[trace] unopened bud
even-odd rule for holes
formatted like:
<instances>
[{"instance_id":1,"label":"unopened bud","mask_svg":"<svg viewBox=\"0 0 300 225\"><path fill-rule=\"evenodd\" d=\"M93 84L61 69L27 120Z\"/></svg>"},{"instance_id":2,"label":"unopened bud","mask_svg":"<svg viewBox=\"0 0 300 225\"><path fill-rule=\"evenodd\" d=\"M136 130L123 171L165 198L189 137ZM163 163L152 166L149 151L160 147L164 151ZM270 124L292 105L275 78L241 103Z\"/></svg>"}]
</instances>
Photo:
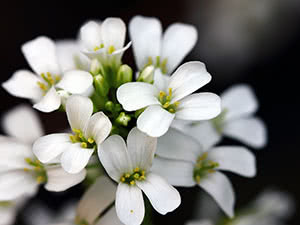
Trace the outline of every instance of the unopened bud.
<instances>
[{"instance_id":1,"label":"unopened bud","mask_svg":"<svg viewBox=\"0 0 300 225\"><path fill-rule=\"evenodd\" d=\"M115 106L113 102L111 101L107 101L105 104L105 109L111 112L112 112L116 111L114 110Z\"/></svg>"},{"instance_id":2,"label":"unopened bud","mask_svg":"<svg viewBox=\"0 0 300 225\"><path fill-rule=\"evenodd\" d=\"M125 64L121 66L118 71L116 81L116 87L118 87L125 83L130 82L131 82L133 77L133 73L132 68Z\"/></svg>"},{"instance_id":3,"label":"unopened bud","mask_svg":"<svg viewBox=\"0 0 300 225\"><path fill-rule=\"evenodd\" d=\"M90 70L90 72L93 74L91 75L96 75L100 73L101 66L100 62L96 59L93 59L91 63Z\"/></svg>"},{"instance_id":4,"label":"unopened bud","mask_svg":"<svg viewBox=\"0 0 300 225\"><path fill-rule=\"evenodd\" d=\"M120 124L120 125L127 126L129 121L131 120L131 117L130 116L125 114L125 112L121 112L116 120L116 122Z\"/></svg>"},{"instance_id":5,"label":"unopened bud","mask_svg":"<svg viewBox=\"0 0 300 225\"><path fill-rule=\"evenodd\" d=\"M153 83L154 75L155 67L152 65L148 65L150 66L145 67L141 72L137 80L138 81L140 82Z\"/></svg>"},{"instance_id":6,"label":"unopened bud","mask_svg":"<svg viewBox=\"0 0 300 225\"><path fill-rule=\"evenodd\" d=\"M102 96L107 96L107 95L109 91L109 86L105 79L102 75L98 74L99 75L94 76L94 87L97 93Z\"/></svg>"}]
</instances>

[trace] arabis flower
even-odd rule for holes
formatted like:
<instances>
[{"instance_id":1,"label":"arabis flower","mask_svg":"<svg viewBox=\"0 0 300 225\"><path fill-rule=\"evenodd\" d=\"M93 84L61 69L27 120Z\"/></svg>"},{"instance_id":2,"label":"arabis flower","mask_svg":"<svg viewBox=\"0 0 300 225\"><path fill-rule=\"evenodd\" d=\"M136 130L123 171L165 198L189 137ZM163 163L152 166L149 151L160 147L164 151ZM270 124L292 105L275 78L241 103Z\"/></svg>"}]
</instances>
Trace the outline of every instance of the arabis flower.
<instances>
[{"instance_id":1,"label":"arabis flower","mask_svg":"<svg viewBox=\"0 0 300 225\"><path fill-rule=\"evenodd\" d=\"M158 68L160 73L172 73L184 58L191 50L194 46L197 40L197 31L194 26L180 23L175 23L169 26L162 36L162 26L159 20L156 18L150 17L136 16L129 22L129 32L133 45L133 49L136 63L139 70L142 71L147 65L153 65Z\"/></svg>"},{"instance_id":2,"label":"arabis flower","mask_svg":"<svg viewBox=\"0 0 300 225\"><path fill-rule=\"evenodd\" d=\"M171 77L163 75L158 76L153 85L141 82L130 82L125 84L118 88L117 93L117 98L125 110L129 111L133 111L145 108L145 109L138 118L137 123L137 127L142 131L153 137L158 137L166 133L173 120L178 119L195 121L211 119L218 115L221 111L220 98L216 95L212 93L201 93L191 94L206 84L211 80L211 75L207 72L203 63L199 62L190 62L182 65L175 71Z\"/></svg>"},{"instance_id":3,"label":"arabis flower","mask_svg":"<svg viewBox=\"0 0 300 225\"><path fill-rule=\"evenodd\" d=\"M266 190L257 197L257 199L241 209L235 218L232 219L224 218L220 215L218 210L212 206L213 208L210 213L212 218L211 217L211 221L207 220L195 220L187 222L186 225L197 225L195 224L204 225L211 225L215 224L226 225L276 225L283 225L285 220L295 211L295 205L293 200L288 194L273 190ZM205 199L201 204L201 211L199 211L199 214L205 215L202 211L207 211L206 208L212 204L209 199Z\"/></svg>"},{"instance_id":4,"label":"arabis flower","mask_svg":"<svg viewBox=\"0 0 300 225\"><path fill-rule=\"evenodd\" d=\"M92 59L96 58L105 66L107 65L120 66L123 53L130 47L131 43L128 43L124 48L124 44L126 36L126 26L123 21L119 18L107 18L101 23L94 21L90 21L83 25L80 30L80 37L82 42L83 48L83 53Z\"/></svg>"},{"instance_id":5,"label":"arabis flower","mask_svg":"<svg viewBox=\"0 0 300 225\"><path fill-rule=\"evenodd\" d=\"M54 217L50 212L45 209L41 210L41 206L38 208L37 206L29 210L27 210L26 214L32 214L31 218L27 218L27 222L32 225L49 225L53 224L68 225L122 225L118 218L116 214L115 207L109 208L115 199L116 186L110 179L105 176L101 176L94 182L84 194L77 206L73 204L63 208L59 214ZM105 210L110 209L107 211Z\"/></svg>"},{"instance_id":6,"label":"arabis flower","mask_svg":"<svg viewBox=\"0 0 300 225\"><path fill-rule=\"evenodd\" d=\"M223 136L233 138L254 148L260 148L264 147L267 141L267 133L265 125L262 120L254 116L255 113L258 109L258 102L252 89L248 85L242 84L233 86L220 95L222 102L222 111L220 115L212 120L199 123L187 123L183 121L176 121L172 125L199 140L201 144L207 147L211 146L212 144L221 140ZM212 141L213 143L209 143L208 141Z\"/></svg>"},{"instance_id":7,"label":"arabis flower","mask_svg":"<svg viewBox=\"0 0 300 225\"><path fill-rule=\"evenodd\" d=\"M33 100L35 103L33 107L44 112L50 112L59 108L61 104L61 99L58 90L63 90L75 94L80 94L85 92L92 84L93 80L89 73L85 71L73 70L63 73L60 67L57 56L55 43L47 37L39 37L22 45L22 51L27 61L31 67L34 73L27 70L22 70L16 71L10 79L2 84L3 88L11 94L17 97L25 98Z\"/></svg>"},{"instance_id":8,"label":"arabis flower","mask_svg":"<svg viewBox=\"0 0 300 225\"><path fill-rule=\"evenodd\" d=\"M98 150L99 157L102 164L110 177L118 183L118 186L116 196L116 208L117 214L122 223L129 225L137 225L142 223L145 211L142 191L145 193L155 210L161 214L165 214L174 210L180 205L181 200L178 191L168 184L164 179L150 171L150 169L156 148L156 139L148 136L141 132L137 128L133 128L130 132L127 139L127 147L123 138L117 135L113 135L101 144Z\"/></svg>"},{"instance_id":9,"label":"arabis flower","mask_svg":"<svg viewBox=\"0 0 300 225\"><path fill-rule=\"evenodd\" d=\"M4 128L11 137L0 136L0 152L1 156L0 165L0 201L8 201L15 200L22 196L30 196L36 193L39 186L39 184L45 184L45 188L50 191L63 191L81 182L85 177L85 171L75 175L66 173L61 167L55 164L56 162L52 161L53 164L45 165L36 159L32 151L32 141L42 135L42 130L36 116L32 110L24 106L20 106L5 116L3 124L4 124Z\"/></svg>"},{"instance_id":10,"label":"arabis flower","mask_svg":"<svg viewBox=\"0 0 300 225\"><path fill-rule=\"evenodd\" d=\"M235 199L234 192L231 184L227 177L219 171L222 170L233 172L246 177L253 177L256 173L255 156L244 147L234 146L223 146L213 147L209 149L203 149L199 142L177 130L172 128L163 136L159 138L157 151L156 153L159 157L155 158L153 167L153 171L165 177L169 183L176 186L191 187L191 186L198 185L211 195L229 217L233 217L233 210Z\"/></svg>"},{"instance_id":11,"label":"arabis flower","mask_svg":"<svg viewBox=\"0 0 300 225\"><path fill-rule=\"evenodd\" d=\"M108 117L102 112L98 112L93 115L93 103L89 98L77 95L73 95L66 101L66 112L68 120L74 134L64 133L60 133L47 135L40 138L33 144L33 152L41 162L45 163L49 162L57 157L60 157L62 167L69 173L78 173L84 169L97 146L103 142L104 140L110 133L112 125Z\"/></svg>"}]
</instances>

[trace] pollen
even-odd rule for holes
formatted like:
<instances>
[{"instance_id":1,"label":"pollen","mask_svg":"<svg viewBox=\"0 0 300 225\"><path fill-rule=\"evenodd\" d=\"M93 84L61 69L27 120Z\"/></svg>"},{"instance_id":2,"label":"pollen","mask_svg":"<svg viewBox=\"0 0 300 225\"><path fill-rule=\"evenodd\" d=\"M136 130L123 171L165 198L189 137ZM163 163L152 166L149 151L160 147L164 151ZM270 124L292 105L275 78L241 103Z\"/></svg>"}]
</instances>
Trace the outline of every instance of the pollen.
<instances>
[{"instance_id":1,"label":"pollen","mask_svg":"<svg viewBox=\"0 0 300 225\"><path fill-rule=\"evenodd\" d=\"M169 88L168 90L168 94L165 93L167 92L161 91L160 92L158 98L158 99L161 103L162 107L166 110L171 113L175 113L176 112L178 107L180 103L181 102L177 101L173 103L171 103L172 97L173 97L173 93L172 88Z\"/></svg>"},{"instance_id":2,"label":"pollen","mask_svg":"<svg viewBox=\"0 0 300 225\"><path fill-rule=\"evenodd\" d=\"M110 54L112 54L115 50L115 48L112 44L110 47L109 45L108 52Z\"/></svg>"},{"instance_id":3,"label":"pollen","mask_svg":"<svg viewBox=\"0 0 300 225\"><path fill-rule=\"evenodd\" d=\"M85 142L81 142L80 146L83 148L87 148L87 143Z\"/></svg>"},{"instance_id":4,"label":"pollen","mask_svg":"<svg viewBox=\"0 0 300 225\"><path fill-rule=\"evenodd\" d=\"M138 167L136 167L133 171L132 173L126 173L120 178L120 182L125 183L131 186L136 185L136 181L142 181L146 179L145 172L146 171L142 170Z\"/></svg>"},{"instance_id":5,"label":"pollen","mask_svg":"<svg viewBox=\"0 0 300 225\"><path fill-rule=\"evenodd\" d=\"M88 138L88 143L93 144L95 142L94 139L90 138Z\"/></svg>"},{"instance_id":6,"label":"pollen","mask_svg":"<svg viewBox=\"0 0 300 225\"><path fill-rule=\"evenodd\" d=\"M193 176L195 181L198 183L200 182L202 178L208 175L208 174L216 172L216 168L219 167L219 163L215 162L212 161L207 159L208 155L206 151L205 153L204 153L198 157L197 161L194 168L194 172Z\"/></svg>"}]
</instances>

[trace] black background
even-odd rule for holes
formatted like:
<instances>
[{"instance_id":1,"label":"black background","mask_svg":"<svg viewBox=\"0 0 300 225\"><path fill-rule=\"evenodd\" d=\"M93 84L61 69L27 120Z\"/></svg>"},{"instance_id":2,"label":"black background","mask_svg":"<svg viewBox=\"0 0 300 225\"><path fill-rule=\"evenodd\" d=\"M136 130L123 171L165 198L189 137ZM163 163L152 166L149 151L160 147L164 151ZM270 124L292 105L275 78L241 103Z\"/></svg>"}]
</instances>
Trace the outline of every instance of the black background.
<instances>
[{"instance_id":1,"label":"black background","mask_svg":"<svg viewBox=\"0 0 300 225\"><path fill-rule=\"evenodd\" d=\"M201 54L201 48L193 51L185 60L199 60L205 63L213 77L213 81L203 89L220 93L232 84L243 82L251 85L254 89L260 102L260 108L258 115L268 124L269 142L266 148L260 151L255 151L258 162L258 176L252 180L231 175L232 181L236 191L237 199L237 206L242 206L252 199L261 191L268 187L276 187L291 194L297 204L300 198L299 171L300 166L298 154L300 150L299 121L299 83L297 79L300 75L299 63L300 37L299 17L295 16L287 22L294 25L294 29L289 31L289 37L280 42L281 47L270 53L250 60L237 70L225 69ZM42 2L38 5L32 4L26 1L1 3L0 23L1 31L0 41L1 45L0 64L1 73L0 84L8 79L16 69L29 68L20 51L21 44L40 35L45 35L54 39L75 38L80 25L89 19L98 19L102 20L110 16L121 17L126 23L136 14L159 17L165 27L171 23L179 21L187 23L192 23L183 1L176 0L128 1L122 1L96 2L86 1L67 3ZM156 218L157 224L182 224L190 215L196 189L180 189L184 198L182 206L173 213L167 216ZM62 195L51 194L42 190L38 196L54 210L62 207L62 199L81 195L80 187L75 187L66 194ZM45 114L40 113L45 128L48 133L67 127L65 116L59 113ZM11 96L0 88L0 96L1 100L0 109L1 114L16 105L26 101ZM124 62L134 66L131 50L125 53ZM227 58L223 60L228 63L228 67L234 67L236 58ZM299 217L296 213L289 224L298 224ZM286 24L276 27L279 33ZM201 39L201 31L198 35Z\"/></svg>"}]
</instances>

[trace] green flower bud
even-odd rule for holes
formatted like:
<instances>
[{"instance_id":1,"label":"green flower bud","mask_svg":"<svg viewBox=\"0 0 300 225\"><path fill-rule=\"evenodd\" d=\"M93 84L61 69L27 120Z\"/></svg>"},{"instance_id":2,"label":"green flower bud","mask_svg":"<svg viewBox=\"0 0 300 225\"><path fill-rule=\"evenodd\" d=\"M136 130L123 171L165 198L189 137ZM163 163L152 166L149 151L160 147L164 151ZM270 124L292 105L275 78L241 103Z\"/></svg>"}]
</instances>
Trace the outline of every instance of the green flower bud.
<instances>
[{"instance_id":1,"label":"green flower bud","mask_svg":"<svg viewBox=\"0 0 300 225\"><path fill-rule=\"evenodd\" d=\"M137 80L138 81L140 82L153 83L154 75L155 67L152 65L150 65L146 67L141 71L139 76Z\"/></svg>"},{"instance_id":2,"label":"green flower bud","mask_svg":"<svg viewBox=\"0 0 300 225\"><path fill-rule=\"evenodd\" d=\"M114 110L115 106L113 102L111 101L107 101L105 104L105 109L111 112L112 112L116 111Z\"/></svg>"},{"instance_id":3,"label":"green flower bud","mask_svg":"<svg viewBox=\"0 0 300 225\"><path fill-rule=\"evenodd\" d=\"M133 73L132 68L125 64L121 66L118 71L116 81L116 87L118 87L125 83L130 82L131 82L133 77Z\"/></svg>"},{"instance_id":4,"label":"green flower bud","mask_svg":"<svg viewBox=\"0 0 300 225\"><path fill-rule=\"evenodd\" d=\"M90 73L93 75L96 75L100 73L101 66L100 62L96 59L93 59L91 63L90 69Z\"/></svg>"},{"instance_id":5,"label":"green flower bud","mask_svg":"<svg viewBox=\"0 0 300 225\"><path fill-rule=\"evenodd\" d=\"M94 76L94 87L97 93L102 96L107 96L107 95L109 91L109 86L105 79L102 75L98 74L99 75Z\"/></svg>"},{"instance_id":6,"label":"green flower bud","mask_svg":"<svg viewBox=\"0 0 300 225\"><path fill-rule=\"evenodd\" d=\"M130 116L125 114L125 112L121 112L116 120L117 123L124 126L127 126L129 121L131 120L131 117Z\"/></svg>"}]
</instances>

